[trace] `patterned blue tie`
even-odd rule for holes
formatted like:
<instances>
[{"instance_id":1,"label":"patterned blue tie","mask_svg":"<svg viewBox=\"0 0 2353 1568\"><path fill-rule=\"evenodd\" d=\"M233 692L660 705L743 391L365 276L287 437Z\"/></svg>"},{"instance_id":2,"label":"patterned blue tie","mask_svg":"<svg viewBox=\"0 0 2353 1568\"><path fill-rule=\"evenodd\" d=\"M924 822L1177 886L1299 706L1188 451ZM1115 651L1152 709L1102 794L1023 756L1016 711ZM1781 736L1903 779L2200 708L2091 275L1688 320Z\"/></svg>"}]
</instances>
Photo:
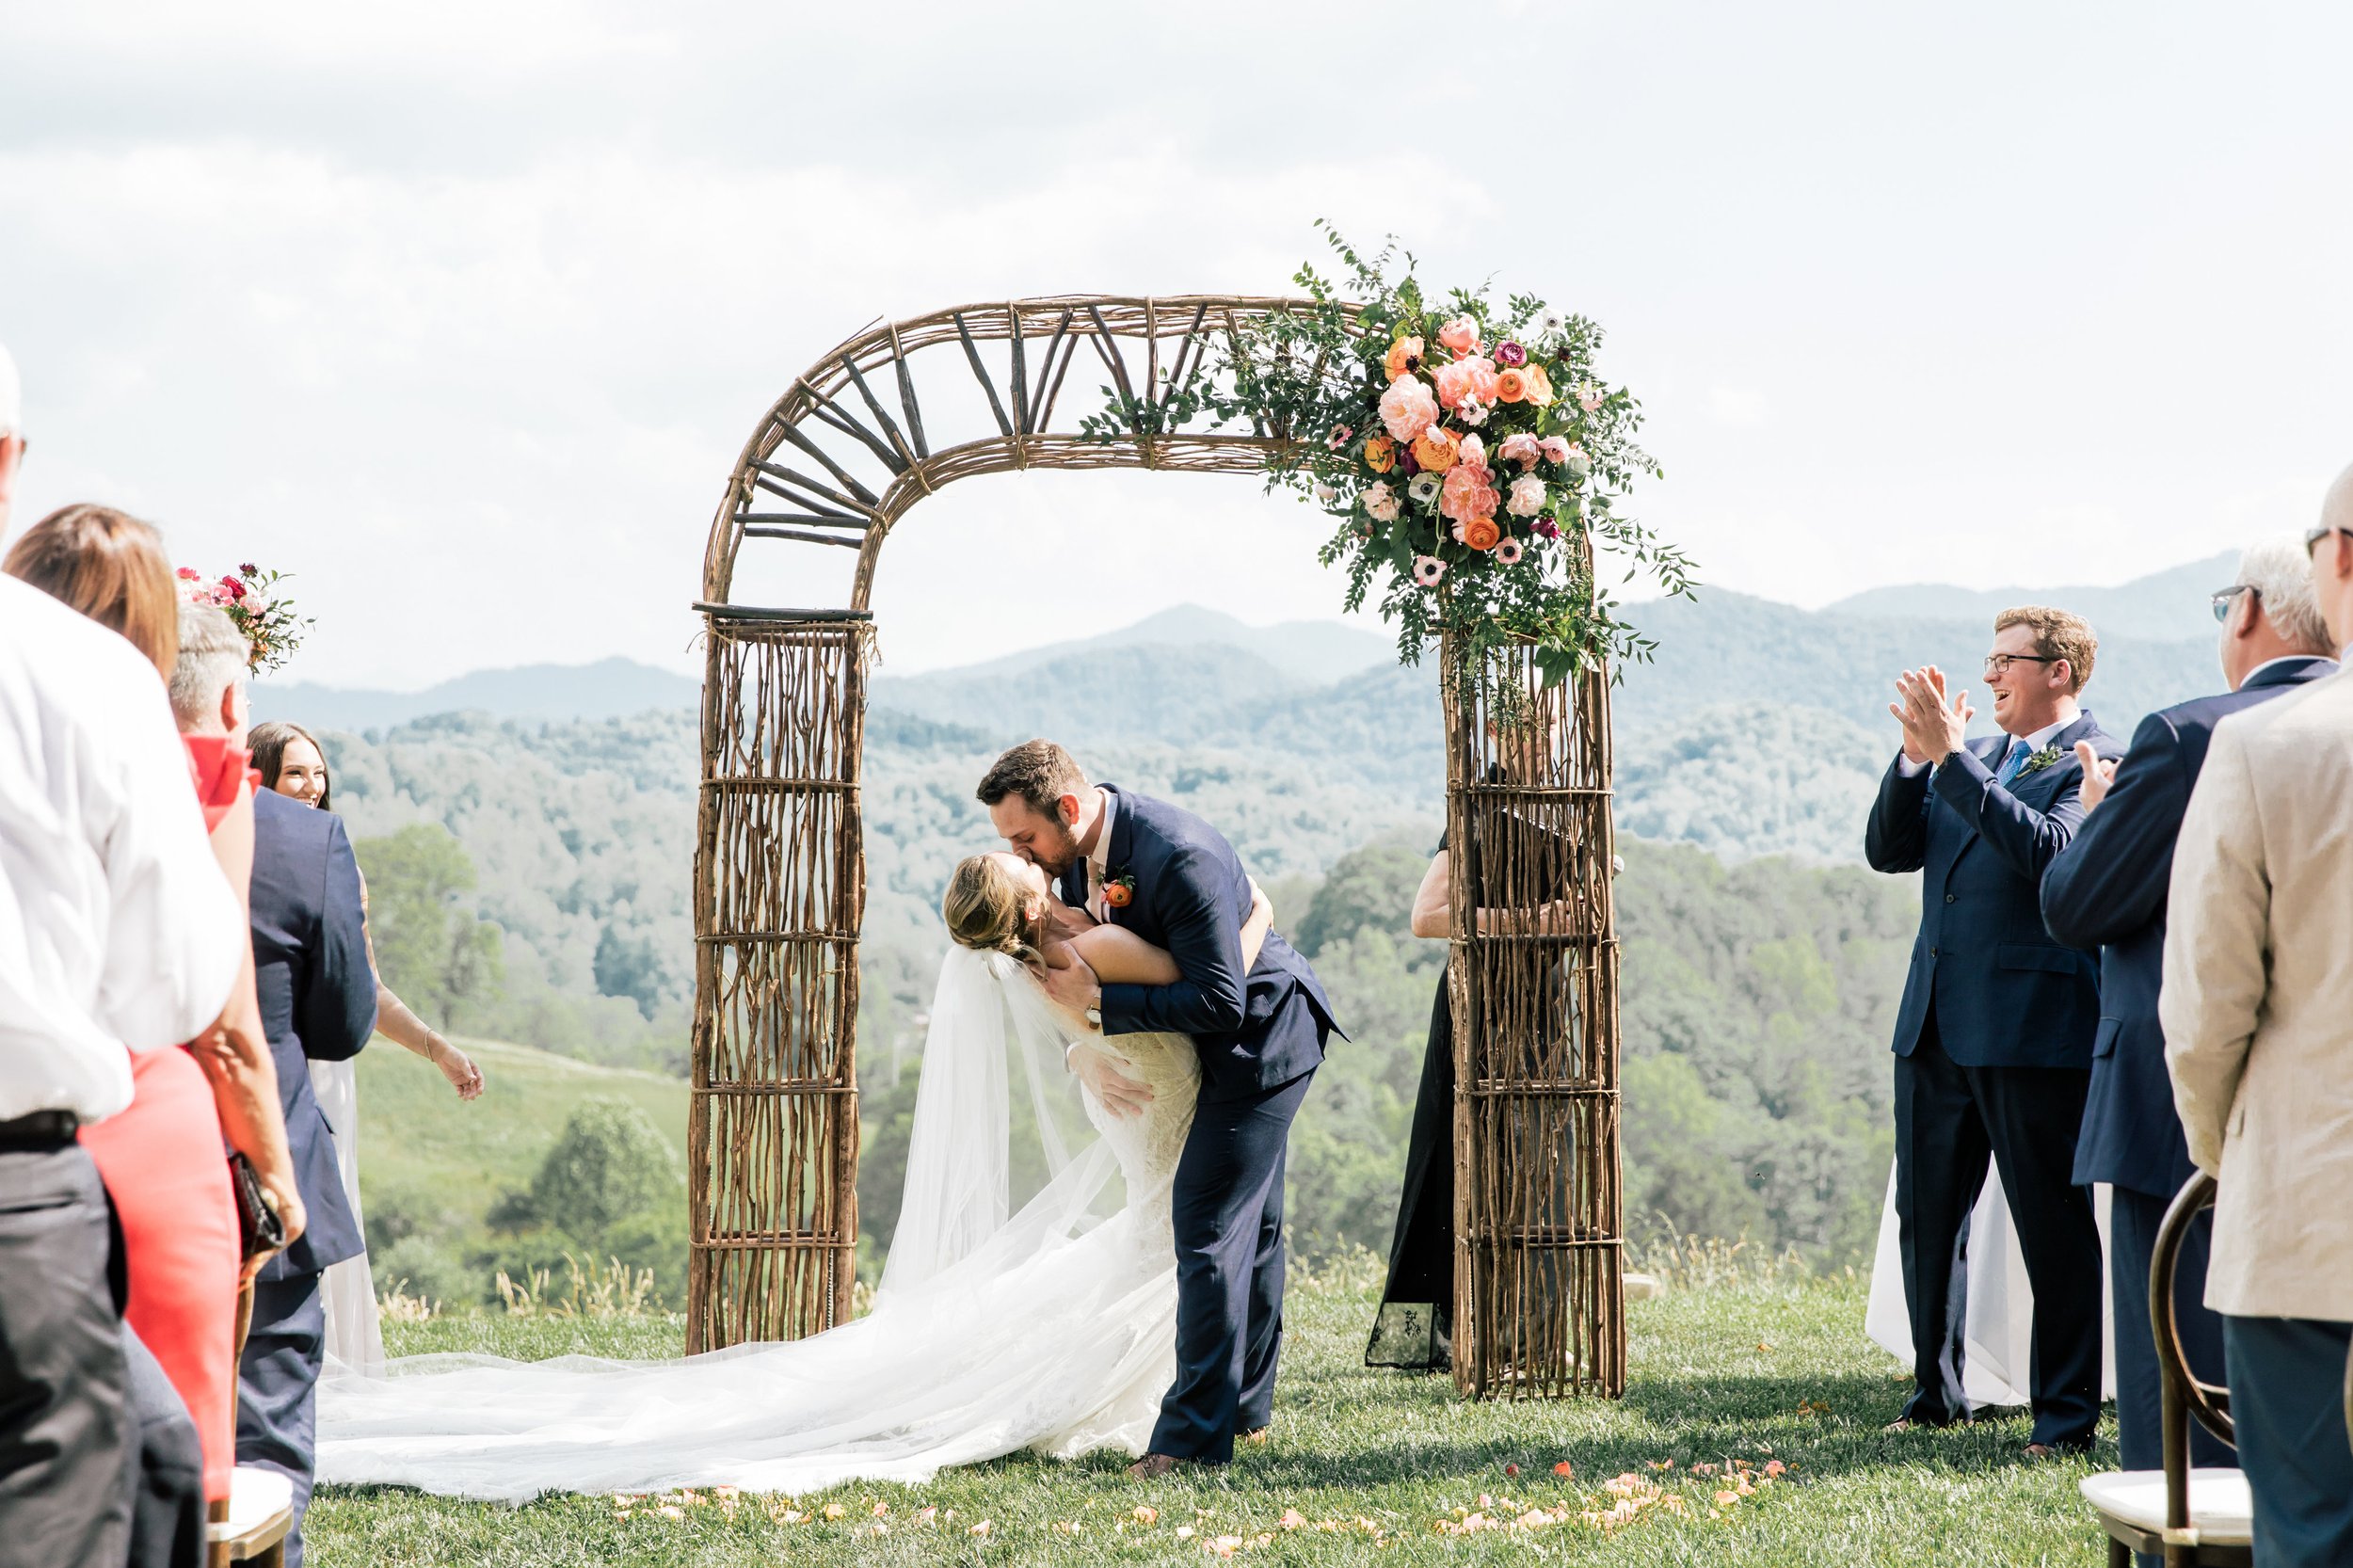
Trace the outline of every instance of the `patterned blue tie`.
<instances>
[{"instance_id":1,"label":"patterned blue tie","mask_svg":"<svg viewBox=\"0 0 2353 1568\"><path fill-rule=\"evenodd\" d=\"M1997 784L2006 787L2015 780L2031 753L2031 747L2024 737L2013 738L1997 776Z\"/></svg>"}]
</instances>

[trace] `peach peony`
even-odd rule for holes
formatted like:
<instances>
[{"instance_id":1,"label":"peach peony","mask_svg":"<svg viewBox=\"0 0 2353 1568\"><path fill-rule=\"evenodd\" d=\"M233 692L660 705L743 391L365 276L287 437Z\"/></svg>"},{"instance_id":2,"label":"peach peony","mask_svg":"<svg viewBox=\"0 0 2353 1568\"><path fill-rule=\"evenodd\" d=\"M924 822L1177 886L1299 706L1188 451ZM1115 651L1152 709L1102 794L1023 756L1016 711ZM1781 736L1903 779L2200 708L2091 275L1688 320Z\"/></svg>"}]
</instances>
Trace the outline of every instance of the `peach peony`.
<instances>
[{"instance_id":1,"label":"peach peony","mask_svg":"<svg viewBox=\"0 0 2353 1568\"><path fill-rule=\"evenodd\" d=\"M1393 382L1418 370L1424 352L1424 341L1417 337L1401 338L1394 343L1385 357L1384 367L1386 378Z\"/></svg>"},{"instance_id":2,"label":"peach peony","mask_svg":"<svg viewBox=\"0 0 2353 1568\"><path fill-rule=\"evenodd\" d=\"M1569 457L1570 445L1565 438L1557 435L1545 437L1540 442L1545 459L1557 464L1565 464Z\"/></svg>"},{"instance_id":3,"label":"peach peony","mask_svg":"<svg viewBox=\"0 0 2353 1568\"><path fill-rule=\"evenodd\" d=\"M1548 374L1542 363L1532 361L1524 368L1527 386L1526 401L1537 408L1548 407L1555 399L1556 394L1548 377Z\"/></svg>"},{"instance_id":4,"label":"peach peony","mask_svg":"<svg viewBox=\"0 0 2353 1568\"><path fill-rule=\"evenodd\" d=\"M1455 408L1469 399L1490 405L1497 399L1497 367L1484 358L1473 356L1438 368L1434 375L1437 400L1447 408Z\"/></svg>"},{"instance_id":5,"label":"peach peony","mask_svg":"<svg viewBox=\"0 0 2353 1568\"><path fill-rule=\"evenodd\" d=\"M1494 487L1492 472L1484 467L1465 463L1457 466L1447 476L1441 495L1439 508L1442 515L1459 520L1492 515L1500 500Z\"/></svg>"},{"instance_id":6,"label":"peach peony","mask_svg":"<svg viewBox=\"0 0 2353 1568\"><path fill-rule=\"evenodd\" d=\"M1491 517L1471 518L1464 526L1464 542L1471 549L1483 552L1495 549L1502 537L1500 529Z\"/></svg>"},{"instance_id":7,"label":"peach peony","mask_svg":"<svg viewBox=\"0 0 2353 1568\"><path fill-rule=\"evenodd\" d=\"M1439 343L1459 357L1479 354L1481 346L1478 325L1474 318L1466 314L1454 317L1442 324L1437 332Z\"/></svg>"},{"instance_id":8,"label":"peach peony","mask_svg":"<svg viewBox=\"0 0 2353 1568\"><path fill-rule=\"evenodd\" d=\"M1502 403L1517 403L1523 401L1529 391L1528 375L1526 369L1507 369L1499 372L1496 379L1496 396Z\"/></svg>"},{"instance_id":9,"label":"peach peony","mask_svg":"<svg viewBox=\"0 0 2353 1568\"><path fill-rule=\"evenodd\" d=\"M1367 512L1374 520L1385 523L1396 520L1400 514L1401 504L1398 497L1386 482L1375 482L1365 490L1363 499Z\"/></svg>"},{"instance_id":10,"label":"peach peony","mask_svg":"<svg viewBox=\"0 0 2353 1568\"><path fill-rule=\"evenodd\" d=\"M1412 450L1415 458L1424 472L1442 474L1455 466L1457 459L1457 443L1454 436L1433 424L1415 440Z\"/></svg>"},{"instance_id":11,"label":"peach peony","mask_svg":"<svg viewBox=\"0 0 2353 1568\"><path fill-rule=\"evenodd\" d=\"M1392 382L1380 400L1379 413L1390 437L1399 441L1413 441L1440 419L1440 409L1428 385L1417 377L1407 376Z\"/></svg>"},{"instance_id":12,"label":"peach peony","mask_svg":"<svg viewBox=\"0 0 2353 1568\"><path fill-rule=\"evenodd\" d=\"M1476 433L1465 433L1460 440L1458 445L1458 459L1461 463L1482 468L1489 466L1483 439Z\"/></svg>"},{"instance_id":13,"label":"peach peony","mask_svg":"<svg viewBox=\"0 0 2353 1568\"><path fill-rule=\"evenodd\" d=\"M1389 437L1376 435L1367 440L1364 450L1365 462L1376 472L1387 473L1396 464L1397 442Z\"/></svg>"},{"instance_id":14,"label":"peach peony","mask_svg":"<svg viewBox=\"0 0 2353 1568\"><path fill-rule=\"evenodd\" d=\"M1525 518L1536 516L1544 510L1546 499L1545 482L1534 473L1524 473L1513 481L1509 493L1508 509L1512 515Z\"/></svg>"},{"instance_id":15,"label":"peach peony","mask_svg":"<svg viewBox=\"0 0 2353 1568\"><path fill-rule=\"evenodd\" d=\"M1507 437L1501 445L1500 456L1503 460L1518 462L1525 470L1532 467L1543 456L1543 448L1539 439L1530 433L1521 432Z\"/></svg>"}]
</instances>

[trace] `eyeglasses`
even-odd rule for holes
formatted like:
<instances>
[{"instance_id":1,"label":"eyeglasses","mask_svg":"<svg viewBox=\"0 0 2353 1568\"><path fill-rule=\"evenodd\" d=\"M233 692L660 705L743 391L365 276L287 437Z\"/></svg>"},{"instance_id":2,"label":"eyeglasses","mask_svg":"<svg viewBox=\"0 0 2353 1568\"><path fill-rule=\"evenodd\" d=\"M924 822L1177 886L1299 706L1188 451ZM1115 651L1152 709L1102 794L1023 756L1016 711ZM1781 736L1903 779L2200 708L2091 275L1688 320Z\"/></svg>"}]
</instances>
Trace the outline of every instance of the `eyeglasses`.
<instances>
[{"instance_id":1,"label":"eyeglasses","mask_svg":"<svg viewBox=\"0 0 2353 1568\"><path fill-rule=\"evenodd\" d=\"M2260 590L2249 584L2236 584L2215 592L2209 598L2215 619L2218 622L2227 621L2233 602L2237 596L2243 594L2250 595L2260 600L2261 595Z\"/></svg>"},{"instance_id":2,"label":"eyeglasses","mask_svg":"<svg viewBox=\"0 0 2353 1568\"><path fill-rule=\"evenodd\" d=\"M1991 654L1984 660L1981 669L1982 678L1990 680L2006 673L2012 663L2024 661L2048 664L2063 661L2061 656L2050 656L2006 654Z\"/></svg>"},{"instance_id":3,"label":"eyeglasses","mask_svg":"<svg viewBox=\"0 0 2353 1568\"><path fill-rule=\"evenodd\" d=\"M2304 540L2309 558L2316 556L2316 550L2319 543L2331 535L2343 535L2353 538L2353 531L2336 525L2323 524L2309 530Z\"/></svg>"}]
</instances>

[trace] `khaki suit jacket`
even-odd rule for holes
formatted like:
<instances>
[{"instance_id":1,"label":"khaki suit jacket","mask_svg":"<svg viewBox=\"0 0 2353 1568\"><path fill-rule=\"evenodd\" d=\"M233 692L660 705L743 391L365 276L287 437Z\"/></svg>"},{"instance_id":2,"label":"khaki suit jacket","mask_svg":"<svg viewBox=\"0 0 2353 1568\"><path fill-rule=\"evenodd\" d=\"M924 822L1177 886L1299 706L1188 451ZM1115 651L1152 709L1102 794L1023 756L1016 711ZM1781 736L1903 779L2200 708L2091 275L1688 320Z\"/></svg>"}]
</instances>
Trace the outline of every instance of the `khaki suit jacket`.
<instances>
[{"instance_id":1,"label":"khaki suit jacket","mask_svg":"<svg viewBox=\"0 0 2353 1568\"><path fill-rule=\"evenodd\" d=\"M2339 674L2220 721L2186 812L2172 871L2160 1008L2175 1099L2192 1160L2219 1181L2206 1304L2233 1316L2353 1320L2353 674Z\"/></svg>"}]
</instances>

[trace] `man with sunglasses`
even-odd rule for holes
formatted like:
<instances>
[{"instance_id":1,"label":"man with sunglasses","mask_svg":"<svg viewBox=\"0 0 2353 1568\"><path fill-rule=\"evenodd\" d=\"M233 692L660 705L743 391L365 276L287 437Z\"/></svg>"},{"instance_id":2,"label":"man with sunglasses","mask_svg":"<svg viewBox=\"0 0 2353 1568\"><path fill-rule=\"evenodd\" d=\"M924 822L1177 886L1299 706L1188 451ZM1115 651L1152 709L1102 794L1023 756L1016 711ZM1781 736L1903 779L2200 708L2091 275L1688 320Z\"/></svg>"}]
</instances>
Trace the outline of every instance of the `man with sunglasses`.
<instances>
[{"instance_id":1,"label":"man with sunglasses","mask_svg":"<svg viewBox=\"0 0 2353 1568\"><path fill-rule=\"evenodd\" d=\"M2204 1302L2221 1316L2237 1449L2253 1498L2253 1560L2268 1568L2353 1563L2353 1460L2345 1408L2353 1330L2353 685L2340 673L2228 718L2217 727L2180 832L2169 888L2160 1011L2174 1100L2192 1160L2218 1181ZM2314 597L2335 645L2353 643L2353 469L2337 479L2307 540Z\"/></svg>"},{"instance_id":2,"label":"man with sunglasses","mask_svg":"<svg viewBox=\"0 0 2353 1568\"><path fill-rule=\"evenodd\" d=\"M2158 1012L2169 888L2178 835L2216 726L2225 715L2275 698L2336 671L2333 642L2313 596L2307 554L2293 536L2256 544L2243 554L2233 584L2212 596L2227 692L2176 705L2143 719L2120 767L2089 763L2080 796L2089 815L2072 842L2054 859L2041 884L2041 909L2052 936L2068 946L2101 949L2102 1015L2074 1176L2078 1184L2111 1184L2110 1259L2121 1464L2128 1470L2154 1470L2162 1464L2160 1370L2149 1309L2150 1265L2157 1230L2169 1205L2194 1171L2174 1106ZM2176 1320L2189 1368L2203 1382L2225 1384L2222 1322L2203 1306L2209 1226L2195 1225L2176 1271ZM2234 1466L2231 1448L2192 1422L2192 1459L2200 1465Z\"/></svg>"},{"instance_id":3,"label":"man with sunglasses","mask_svg":"<svg viewBox=\"0 0 2353 1568\"><path fill-rule=\"evenodd\" d=\"M1983 669L1999 734L1971 742L1965 732L1976 709L1933 667L1902 673L1891 712L1903 727L1903 748L1886 773L1866 826L1866 859L1880 872L1922 872L1923 914L1894 1036L1897 1213L1914 1356L1914 1389L1895 1427L1941 1426L1971 1418L1963 1388L1966 1226L1992 1161L1999 1170L2034 1298L2030 1458L2089 1448L2099 1416L2102 1392L2101 1242L2089 1194L2072 1175L2100 1010L2093 954L2055 942L2043 926L2038 893L2042 875L2082 822L2080 742L2104 760L2121 753L2076 697L2090 676L2097 638L2080 616L2032 605L2002 613Z\"/></svg>"}]
</instances>

